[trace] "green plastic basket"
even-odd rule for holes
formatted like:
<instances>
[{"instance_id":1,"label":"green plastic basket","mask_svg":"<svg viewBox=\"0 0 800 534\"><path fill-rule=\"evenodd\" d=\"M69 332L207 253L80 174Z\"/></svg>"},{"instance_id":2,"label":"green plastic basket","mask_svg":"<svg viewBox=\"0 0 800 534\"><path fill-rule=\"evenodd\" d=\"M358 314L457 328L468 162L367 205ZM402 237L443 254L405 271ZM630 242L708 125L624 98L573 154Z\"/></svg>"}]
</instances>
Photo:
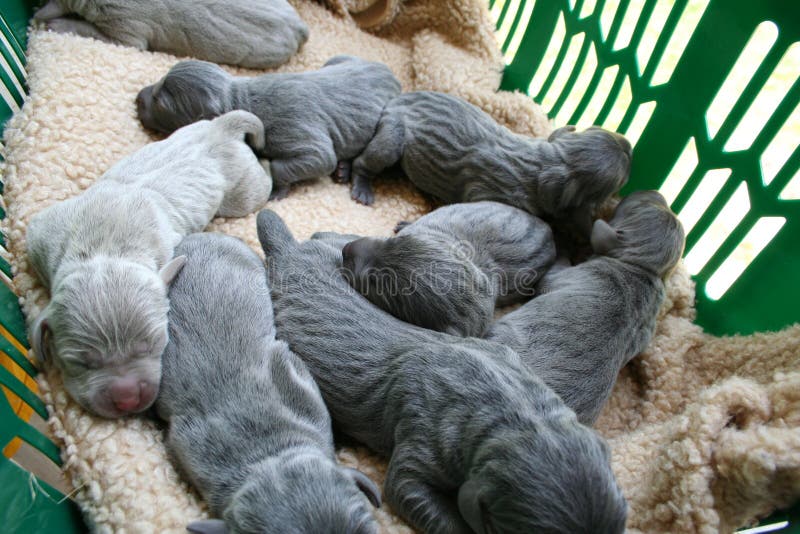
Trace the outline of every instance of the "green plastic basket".
<instances>
[{"instance_id":1,"label":"green plastic basket","mask_svg":"<svg viewBox=\"0 0 800 534\"><path fill-rule=\"evenodd\" d=\"M632 175L626 191L644 188L661 189L687 229L686 264L697 283L698 323L715 335L773 330L800 321L800 309L795 304L800 296L800 249L794 243L800 235L800 147L800 2L792 0L488 0L507 63L502 89L525 91L541 104L557 124L600 125L625 133L635 144ZM39 451L46 463L60 464L58 449L28 420L47 417L44 405L30 388L35 370L26 358L25 324L14 293L8 263L0 260L0 363L0 381L6 392L0 399L0 505L0 529L4 532L82 532L86 529L73 502L20 466L21 450ZM25 50L27 25L35 2L8 0L0 2L0 125L22 105L25 89ZM796 510L775 514L762 524L763 531L800 532L800 519Z\"/></svg>"}]
</instances>

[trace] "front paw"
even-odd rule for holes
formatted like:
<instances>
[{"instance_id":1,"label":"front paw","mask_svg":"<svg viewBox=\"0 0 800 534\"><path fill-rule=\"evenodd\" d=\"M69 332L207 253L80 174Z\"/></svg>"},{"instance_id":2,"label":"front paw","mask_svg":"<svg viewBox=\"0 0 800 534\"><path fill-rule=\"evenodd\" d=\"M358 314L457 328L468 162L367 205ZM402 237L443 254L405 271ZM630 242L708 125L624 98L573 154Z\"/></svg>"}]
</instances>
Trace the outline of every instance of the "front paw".
<instances>
[{"instance_id":1,"label":"front paw","mask_svg":"<svg viewBox=\"0 0 800 534\"><path fill-rule=\"evenodd\" d=\"M274 185L269 198L270 201L279 201L286 198L288 196L290 188L288 185L281 184L279 185Z\"/></svg>"},{"instance_id":2,"label":"front paw","mask_svg":"<svg viewBox=\"0 0 800 534\"><path fill-rule=\"evenodd\" d=\"M370 186L355 185L351 191L351 198L357 202L364 205L368 206L373 204L374 200L374 194Z\"/></svg>"},{"instance_id":3,"label":"front paw","mask_svg":"<svg viewBox=\"0 0 800 534\"><path fill-rule=\"evenodd\" d=\"M350 161L339 161L335 170L331 175L332 180L336 183L346 183L350 181L351 175L351 170L352 166Z\"/></svg>"}]
</instances>

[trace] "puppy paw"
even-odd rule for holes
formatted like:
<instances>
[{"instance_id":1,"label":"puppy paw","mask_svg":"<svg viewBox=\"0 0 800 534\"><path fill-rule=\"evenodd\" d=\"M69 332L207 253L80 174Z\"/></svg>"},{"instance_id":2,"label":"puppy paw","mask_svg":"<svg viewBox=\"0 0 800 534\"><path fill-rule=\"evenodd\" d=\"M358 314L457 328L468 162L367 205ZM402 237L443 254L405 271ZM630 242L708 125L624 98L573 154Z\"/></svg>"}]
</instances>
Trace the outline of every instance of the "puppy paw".
<instances>
[{"instance_id":1,"label":"puppy paw","mask_svg":"<svg viewBox=\"0 0 800 534\"><path fill-rule=\"evenodd\" d=\"M331 174L332 180L337 183L346 183L350 181L351 175L351 170L352 166L350 161L338 161L336 170Z\"/></svg>"},{"instance_id":2,"label":"puppy paw","mask_svg":"<svg viewBox=\"0 0 800 534\"><path fill-rule=\"evenodd\" d=\"M374 194L371 188L357 187L358 186L352 188L351 194L351 198L357 202L364 205L368 206L373 204L374 200Z\"/></svg>"},{"instance_id":3,"label":"puppy paw","mask_svg":"<svg viewBox=\"0 0 800 534\"><path fill-rule=\"evenodd\" d=\"M401 221L396 224L396 225L393 230L393 231L396 235L398 233L406 227L410 225L412 223L409 221Z\"/></svg>"},{"instance_id":4,"label":"puppy paw","mask_svg":"<svg viewBox=\"0 0 800 534\"><path fill-rule=\"evenodd\" d=\"M274 185L274 186L269 197L269 201L279 201L286 198L288 195L290 188L288 185Z\"/></svg>"}]
</instances>

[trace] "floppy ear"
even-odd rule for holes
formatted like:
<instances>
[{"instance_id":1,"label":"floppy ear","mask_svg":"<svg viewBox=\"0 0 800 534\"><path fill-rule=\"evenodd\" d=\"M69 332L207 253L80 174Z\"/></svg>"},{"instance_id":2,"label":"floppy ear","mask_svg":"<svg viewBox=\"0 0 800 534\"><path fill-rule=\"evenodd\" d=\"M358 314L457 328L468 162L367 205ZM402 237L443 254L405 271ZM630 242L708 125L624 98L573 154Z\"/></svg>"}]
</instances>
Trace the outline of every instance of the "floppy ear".
<instances>
[{"instance_id":1,"label":"floppy ear","mask_svg":"<svg viewBox=\"0 0 800 534\"><path fill-rule=\"evenodd\" d=\"M210 519L206 520L200 520L189 523L186 528L189 533L196 534L227 534L228 530L223 520L217 519Z\"/></svg>"},{"instance_id":2,"label":"floppy ear","mask_svg":"<svg viewBox=\"0 0 800 534\"><path fill-rule=\"evenodd\" d=\"M363 492L374 507L379 508L381 505L381 500L380 491L376 484L372 480L359 470L347 467L343 467L344 472L353 480L359 489Z\"/></svg>"},{"instance_id":3,"label":"floppy ear","mask_svg":"<svg viewBox=\"0 0 800 534\"><path fill-rule=\"evenodd\" d=\"M51 348L51 332L47 320L47 307L37 318L32 325L29 334L31 348L35 356L37 361L41 363L48 362L52 359Z\"/></svg>"},{"instance_id":4,"label":"floppy ear","mask_svg":"<svg viewBox=\"0 0 800 534\"><path fill-rule=\"evenodd\" d=\"M611 250L619 246L620 242L616 230L603 220L599 219L594 222L592 229L590 241L593 249L596 254L606 254Z\"/></svg>"},{"instance_id":5,"label":"floppy ear","mask_svg":"<svg viewBox=\"0 0 800 534\"><path fill-rule=\"evenodd\" d=\"M458 492L458 508L463 518L474 531L478 534L486 534L485 524L486 520L483 515L483 508L481 504L481 493L480 488L476 481L468 479L460 488Z\"/></svg>"},{"instance_id":6,"label":"floppy ear","mask_svg":"<svg viewBox=\"0 0 800 534\"><path fill-rule=\"evenodd\" d=\"M171 260L160 269L159 274L165 285L169 286L170 284L186 264L187 258L184 254L176 257Z\"/></svg>"}]
</instances>

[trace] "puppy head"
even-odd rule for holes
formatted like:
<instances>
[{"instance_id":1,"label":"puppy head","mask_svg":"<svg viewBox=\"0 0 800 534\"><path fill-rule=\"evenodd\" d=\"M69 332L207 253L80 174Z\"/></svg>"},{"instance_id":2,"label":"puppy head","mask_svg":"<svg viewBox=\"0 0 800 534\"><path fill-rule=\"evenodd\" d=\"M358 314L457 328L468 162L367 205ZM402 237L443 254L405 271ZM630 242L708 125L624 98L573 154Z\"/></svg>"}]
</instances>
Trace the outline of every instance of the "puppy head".
<instances>
[{"instance_id":1,"label":"puppy head","mask_svg":"<svg viewBox=\"0 0 800 534\"><path fill-rule=\"evenodd\" d=\"M161 355L167 343L167 317L168 307L166 279L173 277L182 264L184 258L178 257L162 269L162 276L140 265L115 259L95 258L64 278L54 290L51 301L32 327L32 347L39 357L54 364L61 371L65 387L71 396L86 409L100 416L113 418L144 411L154 402L158 391L161 374Z\"/></svg>"},{"instance_id":2,"label":"puppy head","mask_svg":"<svg viewBox=\"0 0 800 534\"><path fill-rule=\"evenodd\" d=\"M492 319L495 297L489 278L472 262L472 250L460 243L442 241L420 236L402 235L391 239L362 238L347 244L342 250L344 274L352 286L374 304L404 321L427 328L461 336L482 336Z\"/></svg>"},{"instance_id":3,"label":"puppy head","mask_svg":"<svg viewBox=\"0 0 800 534\"><path fill-rule=\"evenodd\" d=\"M180 62L171 68L165 77L156 83L142 89L136 99L138 117L145 127L160 132L168 134L182 127L200 120L211 119L232 110L231 95L233 78L216 64L195 60L188 60Z\"/></svg>"},{"instance_id":4,"label":"puppy head","mask_svg":"<svg viewBox=\"0 0 800 534\"><path fill-rule=\"evenodd\" d=\"M632 146L624 136L598 127L592 127L582 132L576 132L572 125L555 130L547 140L558 150L559 159L563 161L569 180L564 184L560 193L554 200L560 213L571 213L572 217L581 217L592 214L598 205L615 193L627 182L630 172Z\"/></svg>"},{"instance_id":5,"label":"puppy head","mask_svg":"<svg viewBox=\"0 0 800 534\"><path fill-rule=\"evenodd\" d=\"M579 424L574 419L560 424L502 433L489 439L478 451L472 471L458 492L458 507L463 517L476 533L485 534L504 532L577 533L622 533L626 522L627 505L611 471L608 447L592 430Z\"/></svg>"},{"instance_id":6,"label":"puppy head","mask_svg":"<svg viewBox=\"0 0 800 534\"><path fill-rule=\"evenodd\" d=\"M186 528L189 532L201 534L242 533L284 533L288 534L315 533L329 533L376 534L379 530L368 505L380 506L380 492L373 482L360 472L336 465L332 460L314 455L297 455L290 458L274 458L263 463L250 473L246 482L234 495L221 520L217 519L193 522Z\"/></svg>"},{"instance_id":7,"label":"puppy head","mask_svg":"<svg viewBox=\"0 0 800 534\"><path fill-rule=\"evenodd\" d=\"M604 255L637 265L654 273L663 279L674 269L682 254L685 243L685 235L681 224L669 207L663 196L656 191L637 191L627 196L619 203L611 220L607 223L601 220L595 221L591 237L592 246L596 254Z\"/></svg>"}]
</instances>

